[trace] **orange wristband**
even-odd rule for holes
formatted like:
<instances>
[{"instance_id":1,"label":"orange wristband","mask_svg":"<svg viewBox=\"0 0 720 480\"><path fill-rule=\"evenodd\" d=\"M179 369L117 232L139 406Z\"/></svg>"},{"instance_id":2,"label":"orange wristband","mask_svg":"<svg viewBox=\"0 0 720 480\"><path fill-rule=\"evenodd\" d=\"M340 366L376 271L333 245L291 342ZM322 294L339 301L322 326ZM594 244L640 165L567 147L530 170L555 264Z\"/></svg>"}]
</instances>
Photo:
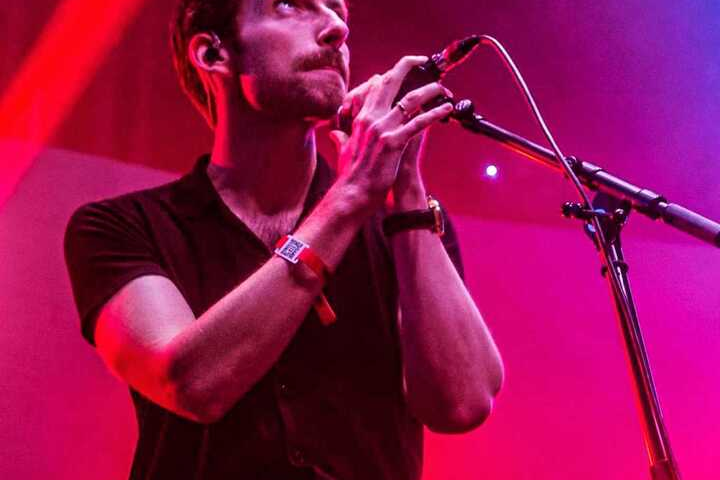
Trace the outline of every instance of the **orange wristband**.
<instances>
[{"instance_id":1,"label":"orange wristband","mask_svg":"<svg viewBox=\"0 0 720 480\"><path fill-rule=\"evenodd\" d=\"M327 280L329 276L329 270L320 257L305 243L291 235L285 235L276 243L275 255L280 257L293 264L303 263L311 269L321 280L324 284ZM313 305L323 325L328 326L336 322L336 315L324 294L322 293Z\"/></svg>"}]
</instances>

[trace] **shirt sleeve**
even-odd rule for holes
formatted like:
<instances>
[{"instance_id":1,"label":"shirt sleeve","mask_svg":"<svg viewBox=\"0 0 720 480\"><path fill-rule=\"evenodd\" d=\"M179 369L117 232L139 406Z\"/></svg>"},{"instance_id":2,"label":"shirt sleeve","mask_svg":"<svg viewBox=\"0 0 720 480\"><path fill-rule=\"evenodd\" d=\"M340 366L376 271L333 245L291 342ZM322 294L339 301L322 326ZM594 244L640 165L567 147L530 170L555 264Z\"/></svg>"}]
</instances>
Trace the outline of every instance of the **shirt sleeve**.
<instances>
[{"instance_id":1,"label":"shirt sleeve","mask_svg":"<svg viewBox=\"0 0 720 480\"><path fill-rule=\"evenodd\" d=\"M78 209L72 216L66 229L64 243L65 259L84 338L95 347L94 333L98 314L102 306L118 291L125 285L134 279L145 275L157 275L168 276L160 261L150 234L142 215L130 205L124 205L120 202L106 201L86 205Z\"/></svg>"}]
</instances>

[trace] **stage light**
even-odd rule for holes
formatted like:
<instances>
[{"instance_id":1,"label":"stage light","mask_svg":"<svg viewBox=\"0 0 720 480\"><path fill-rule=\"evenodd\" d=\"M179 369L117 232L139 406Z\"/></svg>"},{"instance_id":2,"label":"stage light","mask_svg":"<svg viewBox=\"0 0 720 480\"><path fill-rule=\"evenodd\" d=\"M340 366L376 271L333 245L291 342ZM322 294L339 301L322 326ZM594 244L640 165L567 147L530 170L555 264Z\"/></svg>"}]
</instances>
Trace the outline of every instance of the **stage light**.
<instances>
[{"instance_id":1,"label":"stage light","mask_svg":"<svg viewBox=\"0 0 720 480\"><path fill-rule=\"evenodd\" d=\"M485 169L485 175L490 178L497 178L499 174L499 170L498 170L497 166L490 164L492 165L488 165Z\"/></svg>"}]
</instances>

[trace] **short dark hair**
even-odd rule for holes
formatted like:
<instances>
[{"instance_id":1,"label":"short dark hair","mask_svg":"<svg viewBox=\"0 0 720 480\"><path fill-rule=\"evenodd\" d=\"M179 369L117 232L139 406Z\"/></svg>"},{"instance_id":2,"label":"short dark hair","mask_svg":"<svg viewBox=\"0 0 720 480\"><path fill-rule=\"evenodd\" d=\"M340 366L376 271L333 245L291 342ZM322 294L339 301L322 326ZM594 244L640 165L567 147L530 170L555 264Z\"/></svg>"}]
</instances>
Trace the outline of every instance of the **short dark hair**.
<instances>
[{"instance_id":1,"label":"short dark hair","mask_svg":"<svg viewBox=\"0 0 720 480\"><path fill-rule=\"evenodd\" d=\"M190 40L198 33L216 34L221 39L234 46L235 42L237 17L242 0L179 0L170 27L173 62L182 88L195 106L212 126L215 122L215 111L214 98L209 98L195 66L190 61L188 51Z\"/></svg>"}]
</instances>

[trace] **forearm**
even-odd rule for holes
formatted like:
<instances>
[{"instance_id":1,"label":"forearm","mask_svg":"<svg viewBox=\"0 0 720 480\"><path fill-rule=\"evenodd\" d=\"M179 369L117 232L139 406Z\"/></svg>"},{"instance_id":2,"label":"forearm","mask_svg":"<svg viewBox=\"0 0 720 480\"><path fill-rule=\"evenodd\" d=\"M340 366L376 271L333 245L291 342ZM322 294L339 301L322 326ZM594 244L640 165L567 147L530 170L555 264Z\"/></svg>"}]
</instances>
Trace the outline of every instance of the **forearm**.
<instances>
[{"instance_id":1,"label":"forearm","mask_svg":"<svg viewBox=\"0 0 720 480\"><path fill-rule=\"evenodd\" d=\"M321 291L321 280L303 264L293 265L278 257L274 257L214 305L173 339L170 345L173 384L178 385L178 401L186 403L183 409L198 412L205 420L212 421L221 417L272 368L297 331ZM320 204L295 233L297 237L310 245L332 271L337 265L362 222L340 202L330 199Z\"/></svg>"},{"instance_id":2,"label":"forearm","mask_svg":"<svg viewBox=\"0 0 720 480\"><path fill-rule=\"evenodd\" d=\"M428 230L415 230L394 235L391 240L399 284L399 299L402 316L400 332L405 370L408 404L417 417L432 429L442 431L464 431L479 425L489 413L493 398L499 389L503 377L501 360L487 327L460 277L456 271L439 237ZM425 200L423 192L417 196L414 208L419 208ZM411 209L406 197L399 202L405 202L404 209Z\"/></svg>"}]
</instances>

